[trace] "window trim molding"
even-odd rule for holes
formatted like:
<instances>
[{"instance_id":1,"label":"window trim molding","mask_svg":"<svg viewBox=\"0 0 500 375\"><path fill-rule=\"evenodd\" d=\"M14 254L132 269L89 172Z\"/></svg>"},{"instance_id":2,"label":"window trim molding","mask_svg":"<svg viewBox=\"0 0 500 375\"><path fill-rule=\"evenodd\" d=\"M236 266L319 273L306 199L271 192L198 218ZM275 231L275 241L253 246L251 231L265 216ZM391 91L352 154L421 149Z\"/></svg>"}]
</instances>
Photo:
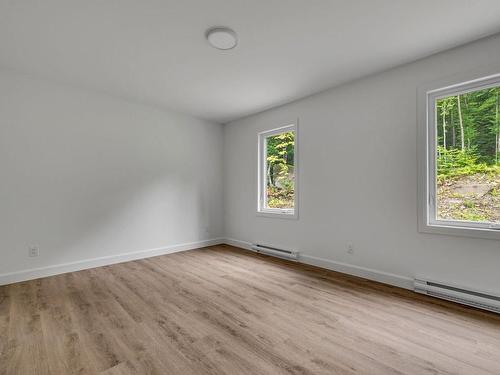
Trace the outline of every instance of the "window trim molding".
<instances>
[{"instance_id":1,"label":"window trim molding","mask_svg":"<svg viewBox=\"0 0 500 375\"><path fill-rule=\"evenodd\" d=\"M417 91L417 129L418 213L418 232L500 240L500 226L483 223L466 221L440 220L435 219L431 216L436 212L436 162L435 153L437 132L435 112L435 100L441 98L500 85L500 65L481 67L474 71L459 74L420 86Z\"/></svg>"},{"instance_id":2,"label":"window trim molding","mask_svg":"<svg viewBox=\"0 0 500 375\"><path fill-rule=\"evenodd\" d=\"M288 219L298 219L298 215L299 201L298 197L299 185L299 157L298 159L299 150L298 146L299 140L299 134L298 119L294 122L290 122L286 125L264 131L258 133L258 150L257 203L257 216ZM294 209L265 208L265 201L266 198L264 185L266 181L265 171L266 171L265 165L267 165L266 158L266 138L268 137L286 132L287 131L295 131L294 150Z\"/></svg>"}]
</instances>

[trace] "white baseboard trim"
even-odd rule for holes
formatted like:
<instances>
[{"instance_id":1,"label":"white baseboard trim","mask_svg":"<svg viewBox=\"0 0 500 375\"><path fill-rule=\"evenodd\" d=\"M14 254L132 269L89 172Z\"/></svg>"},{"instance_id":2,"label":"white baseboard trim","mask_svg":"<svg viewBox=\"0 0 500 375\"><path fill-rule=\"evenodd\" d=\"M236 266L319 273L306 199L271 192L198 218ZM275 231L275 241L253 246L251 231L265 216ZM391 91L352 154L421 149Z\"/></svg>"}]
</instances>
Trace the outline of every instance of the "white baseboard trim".
<instances>
[{"instance_id":1,"label":"white baseboard trim","mask_svg":"<svg viewBox=\"0 0 500 375\"><path fill-rule=\"evenodd\" d=\"M61 274L108 265L146 258L216 245L224 243L233 246L252 251L250 242L243 241L230 238L216 238L207 240L168 246L160 248L131 252L79 261L49 266L18 271L10 273L0 274L0 285L4 285ZM356 276L407 289L413 290L413 279L408 277L393 274L368 268L336 261L300 254L299 262L331 270Z\"/></svg>"},{"instance_id":2,"label":"white baseboard trim","mask_svg":"<svg viewBox=\"0 0 500 375\"><path fill-rule=\"evenodd\" d=\"M200 248L217 245L225 243L225 239L221 238L212 239L199 241L168 246L160 248L151 249L125 253L72 262L68 263L54 265L38 268L23 270L11 273L0 274L0 285L4 285L24 281L71 272L108 265L146 258Z\"/></svg>"},{"instance_id":3,"label":"white baseboard trim","mask_svg":"<svg viewBox=\"0 0 500 375\"><path fill-rule=\"evenodd\" d=\"M224 241L224 243L229 245L252 251L254 251L252 248L252 244L249 242L238 240L230 238L225 238Z\"/></svg>"},{"instance_id":4,"label":"white baseboard trim","mask_svg":"<svg viewBox=\"0 0 500 375\"><path fill-rule=\"evenodd\" d=\"M409 277L394 274L382 271L346 263L300 254L299 262L351 275L399 287L406 289L413 290L413 279Z\"/></svg>"},{"instance_id":5,"label":"white baseboard trim","mask_svg":"<svg viewBox=\"0 0 500 375\"><path fill-rule=\"evenodd\" d=\"M407 277L373 269L355 265L312 256L299 253L299 258L298 262L315 266L363 278L406 289L413 290L413 278ZM252 251L251 248L251 243L230 238L226 238L224 242L226 244Z\"/></svg>"}]
</instances>

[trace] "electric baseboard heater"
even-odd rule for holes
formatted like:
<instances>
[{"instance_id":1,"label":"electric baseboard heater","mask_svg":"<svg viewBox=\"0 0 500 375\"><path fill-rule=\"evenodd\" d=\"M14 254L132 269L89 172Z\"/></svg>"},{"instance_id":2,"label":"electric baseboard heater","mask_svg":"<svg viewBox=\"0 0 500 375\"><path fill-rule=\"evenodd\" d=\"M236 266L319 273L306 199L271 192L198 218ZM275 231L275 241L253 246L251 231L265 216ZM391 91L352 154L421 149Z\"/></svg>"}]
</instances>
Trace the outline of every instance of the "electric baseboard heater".
<instances>
[{"instance_id":1,"label":"electric baseboard heater","mask_svg":"<svg viewBox=\"0 0 500 375\"><path fill-rule=\"evenodd\" d=\"M498 313L500 313L500 297L492 294L462 288L439 282L431 281L423 279L414 279L414 290L419 293L451 301Z\"/></svg>"},{"instance_id":2,"label":"electric baseboard heater","mask_svg":"<svg viewBox=\"0 0 500 375\"><path fill-rule=\"evenodd\" d=\"M287 250L260 244L252 244L252 249L259 253L281 258L286 259L297 261L299 257L299 253L295 251Z\"/></svg>"}]
</instances>

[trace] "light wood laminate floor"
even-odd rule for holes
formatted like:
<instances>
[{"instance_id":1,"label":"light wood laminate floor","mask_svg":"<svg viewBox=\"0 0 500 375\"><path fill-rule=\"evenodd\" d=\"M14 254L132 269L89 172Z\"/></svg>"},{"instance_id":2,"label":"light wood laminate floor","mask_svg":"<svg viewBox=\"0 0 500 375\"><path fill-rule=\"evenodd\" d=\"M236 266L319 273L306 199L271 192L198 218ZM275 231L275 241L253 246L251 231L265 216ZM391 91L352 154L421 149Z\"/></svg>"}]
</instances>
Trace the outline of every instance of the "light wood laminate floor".
<instances>
[{"instance_id":1,"label":"light wood laminate floor","mask_svg":"<svg viewBox=\"0 0 500 375\"><path fill-rule=\"evenodd\" d=\"M316 268L257 255L228 246L222 245L82 271L0 287L0 375L63 374L229 374L384 374L500 374L500 318L496 315L427 297L408 291Z\"/></svg>"}]
</instances>

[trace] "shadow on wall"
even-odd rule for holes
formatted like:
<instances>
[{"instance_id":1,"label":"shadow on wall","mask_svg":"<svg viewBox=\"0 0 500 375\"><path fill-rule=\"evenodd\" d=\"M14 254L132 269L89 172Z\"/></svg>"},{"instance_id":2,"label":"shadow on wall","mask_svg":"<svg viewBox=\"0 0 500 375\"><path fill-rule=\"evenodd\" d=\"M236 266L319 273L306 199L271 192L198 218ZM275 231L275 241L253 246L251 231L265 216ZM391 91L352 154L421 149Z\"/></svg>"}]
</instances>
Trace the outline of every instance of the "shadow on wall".
<instances>
[{"instance_id":1,"label":"shadow on wall","mask_svg":"<svg viewBox=\"0 0 500 375\"><path fill-rule=\"evenodd\" d=\"M53 84L0 71L0 169L3 173L0 188L0 274L74 261L164 247L219 236L221 177L210 166L221 157L221 126L186 116L129 103L108 96ZM27 258L29 245L40 246L39 258Z\"/></svg>"},{"instance_id":2,"label":"shadow on wall","mask_svg":"<svg viewBox=\"0 0 500 375\"><path fill-rule=\"evenodd\" d=\"M30 238L38 241L17 249L24 258L28 246L34 244L40 247L41 257L33 260L29 267L37 267L135 251L139 251L210 238L208 218L208 194L198 187L199 182L186 177L172 174L167 177L153 179L135 178L131 174L128 179L108 181L100 186L87 183L86 188L73 189L68 184L65 191L58 195L32 196L32 201L24 203L28 211L39 217L30 216L32 231ZM11 269L2 269L0 273L16 271ZM45 203L40 207L40 199Z\"/></svg>"}]
</instances>

